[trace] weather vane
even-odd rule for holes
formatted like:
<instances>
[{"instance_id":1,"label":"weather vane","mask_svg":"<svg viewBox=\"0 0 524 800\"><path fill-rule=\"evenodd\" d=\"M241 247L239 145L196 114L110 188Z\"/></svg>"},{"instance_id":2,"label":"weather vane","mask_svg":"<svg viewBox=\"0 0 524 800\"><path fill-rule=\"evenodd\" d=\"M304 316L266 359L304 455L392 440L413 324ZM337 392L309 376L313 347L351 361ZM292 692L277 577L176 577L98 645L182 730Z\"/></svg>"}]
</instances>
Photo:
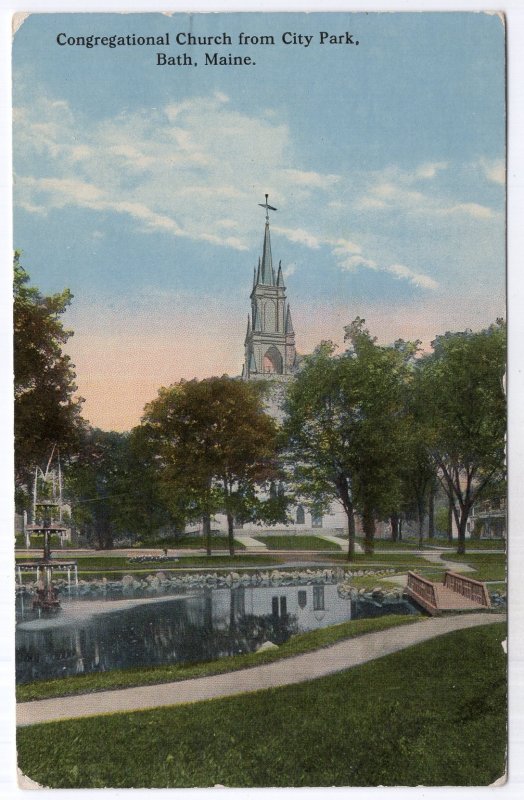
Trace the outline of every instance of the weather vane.
<instances>
[{"instance_id":1,"label":"weather vane","mask_svg":"<svg viewBox=\"0 0 524 800\"><path fill-rule=\"evenodd\" d=\"M270 209L274 211L278 210L274 207L268 204L268 195L266 192L265 197L265 202L264 204L260 204L258 205L266 209L266 222L269 223L269 209Z\"/></svg>"}]
</instances>

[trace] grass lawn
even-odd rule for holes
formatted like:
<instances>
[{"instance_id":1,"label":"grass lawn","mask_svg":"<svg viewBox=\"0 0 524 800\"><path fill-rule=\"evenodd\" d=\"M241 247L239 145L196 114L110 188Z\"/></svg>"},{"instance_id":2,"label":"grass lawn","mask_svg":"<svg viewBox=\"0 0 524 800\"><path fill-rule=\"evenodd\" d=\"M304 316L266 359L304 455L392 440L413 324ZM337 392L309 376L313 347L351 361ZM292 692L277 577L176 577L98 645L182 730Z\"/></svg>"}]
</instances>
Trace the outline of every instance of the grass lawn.
<instances>
[{"instance_id":1,"label":"grass lawn","mask_svg":"<svg viewBox=\"0 0 524 800\"><path fill-rule=\"evenodd\" d=\"M230 567L236 570L242 567L257 566L261 568L268 566L276 566L283 560L275 555L246 555L241 552L233 557L228 555L194 556L184 556L177 560L173 559L159 562L130 562L126 557L100 556L81 556L77 557L79 579L87 580L105 577L114 580L121 579L123 575L132 574L142 575L162 571L168 573L194 567L204 567L211 570ZM34 573L22 572L23 577L34 580Z\"/></svg>"},{"instance_id":2,"label":"grass lawn","mask_svg":"<svg viewBox=\"0 0 524 800\"><path fill-rule=\"evenodd\" d=\"M19 729L17 739L19 766L24 773L42 785L55 788L146 787L205 787L217 785L245 787L488 785L504 773L506 740L506 659L500 642L506 637L505 623L455 632L335 675L297 685L229 698L176 707L45 724Z\"/></svg>"},{"instance_id":3,"label":"grass lawn","mask_svg":"<svg viewBox=\"0 0 524 800\"><path fill-rule=\"evenodd\" d=\"M501 553L470 554L460 555L454 554L442 556L448 561L465 563L477 570L473 573L466 573L471 577L477 580L484 581L489 580L500 581L504 581L506 577L506 559L505 555L502 551Z\"/></svg>"},{"instance_id":4,"label":"grass lawn","mask_svg":"<svg viewBox=\"0 0 524 800\"><path fill-rule=\"evenodd\" d=\"M327 550L339 551L339 546L327 540L325 540L313 535L307 536L292 535L288 536L284 535L276 536L256 536L255 538L265 544L271 550ZM345 544L342 539L341 545Z\"/></svg>"},{"instance_id":5,"label":"grass lawn","mask_svg":"<svg viewBox=\"0 0 524 800\"><path fill-rule=\"evenodd\" d=\"M206 540L201 536L184 536L177 544L173 541L166 543L156 542L151 545L144 544L144 548L150 547L163 549L166 546L169 550L192 549L206 549ZM221 550L228 549L228 540L227 536L211 536L211 545L212 549ZM235 548L241 550L246 549L242 543L235 539Z\"/></svg>"},{"instance_id":6,"label":"grass lawn","mask_svg":"<svg viewBox=\"0 0 524 800\"><path fill-rule=\"evenodd\" d=\"M506 547L506 541L503 539L470 539L466 540L466 550L496 550L505 551Z\"/></svg>"},{"instance_id":7,"label":"grass lawn","mask_svg":"<svg viewBox=\"0 0 524 800\"><path fill-rule=\"evenodd\" d=\"M272 650L226 657L212 661L193 664L129 668L49 680L45 680L19 685L16 690L17 701L22 702L39 699L85 693L132 686L156 684L229 672L279 660L329 646L339 641L371 632L411 623L420 620L420 615L390 615L385 617L354 620L325 628L294 635L276 650Z\"/></svg>"},{"instance_id":8,"label":"grass lawn","mask_svg":"<svg viewBox=\"0 0 524 800\"><path fill-rule=\"evenodd\" d=\"M355 569L376 568L381 566L398 568L415 569L422 566L433 566L428 560L421 556L415 555L408 553L394 553L386 551L380 552L380 551L370 555L356 553L351 562L347 562L347 554L343 553L330 554L329 558L338 562L343 561L348 569L357 568Z\"/></svg>"},{"instance_id":9,"label":"grass lawn","mask_svg":"<svg viewBox=\"0 0 524 800\"><path fill-rule=\"evenodd\" d=\"M418 541L411 540L405 540L394 542L390 540L380 539L375 539L374 544L375 551L401 550L414 549L418 548ZM364 540L361 538L356 538L357 543L364 547ZM347 536L345 540L347 543Z\"/></svg>"}]
</instances>

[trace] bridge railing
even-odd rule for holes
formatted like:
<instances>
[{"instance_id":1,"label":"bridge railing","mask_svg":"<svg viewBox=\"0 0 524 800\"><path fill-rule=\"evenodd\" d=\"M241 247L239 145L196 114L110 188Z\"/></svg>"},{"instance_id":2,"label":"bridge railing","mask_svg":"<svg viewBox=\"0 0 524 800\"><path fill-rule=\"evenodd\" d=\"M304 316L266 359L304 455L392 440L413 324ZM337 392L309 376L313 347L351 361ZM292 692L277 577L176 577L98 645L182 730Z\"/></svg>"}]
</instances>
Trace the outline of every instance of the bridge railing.
<instances>
[{"instance_id":1,"label":"bridge railing","mask_svg":"<svg viewBox=\"0 0 524 800\"><path fill-rule=\"evenodd\" d=\"M446 571L444 578L444 586L486 607L491 607L490 597L485 584L464 575L450 571Z\"/></svg>"},{"instance_id":2,"label":"bridge railing","mask_svg":"<svg viewBox=\"0 0 524 800\"><path fill-rule=\"evenodd\" d=\"M414 595L424 601L425 604L437 609L437 600L435 587L433 583L414 572L408 571L407 589Z\"/></svg>"}]
</instances>

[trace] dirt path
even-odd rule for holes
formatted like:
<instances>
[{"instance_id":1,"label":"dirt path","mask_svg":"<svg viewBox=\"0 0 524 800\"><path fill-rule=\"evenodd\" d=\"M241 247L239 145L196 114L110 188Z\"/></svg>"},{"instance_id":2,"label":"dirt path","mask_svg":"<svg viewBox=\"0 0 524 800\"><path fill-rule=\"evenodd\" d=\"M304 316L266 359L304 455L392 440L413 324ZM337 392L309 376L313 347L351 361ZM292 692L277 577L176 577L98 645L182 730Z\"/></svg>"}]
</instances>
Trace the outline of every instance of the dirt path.
<instances>
[{"instance_id":1,"label":"dirt path","mask_svg":"<svg viewBox=\"0 0 524 800\"><path fill-rule=\"evenodd\" d=\"M452 631L504 621L505 615L474 613L439 618L425 619L419 622L346 640L326 648L268 664L228 673L201 678L150 686L145 686L22 703L17 705L17 725L22 726L39 723L118 712L128 712L157 707L183 704L303 682L347 669L425 641Z\"/></svg>"}]
</instances>

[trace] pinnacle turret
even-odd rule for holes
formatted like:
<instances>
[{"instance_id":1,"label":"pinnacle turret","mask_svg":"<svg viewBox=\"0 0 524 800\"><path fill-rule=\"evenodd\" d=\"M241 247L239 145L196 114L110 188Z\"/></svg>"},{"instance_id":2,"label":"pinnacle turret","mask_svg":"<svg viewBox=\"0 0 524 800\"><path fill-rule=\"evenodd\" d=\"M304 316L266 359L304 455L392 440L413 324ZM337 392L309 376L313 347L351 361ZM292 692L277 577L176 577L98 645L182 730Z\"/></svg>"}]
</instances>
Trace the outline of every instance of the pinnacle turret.
<instances>
[{"instance_id":1,"label":"pinnacle turret","mask_svg":"<svg viewBox=\"0 0 524 800\"><path fill-rule=\"evenodd\" d=\"M285 333L288 334L293 334L294 332L292 321L290 307L288 303L286 314L285 327Z\"/></svg>"}]
</instances>

